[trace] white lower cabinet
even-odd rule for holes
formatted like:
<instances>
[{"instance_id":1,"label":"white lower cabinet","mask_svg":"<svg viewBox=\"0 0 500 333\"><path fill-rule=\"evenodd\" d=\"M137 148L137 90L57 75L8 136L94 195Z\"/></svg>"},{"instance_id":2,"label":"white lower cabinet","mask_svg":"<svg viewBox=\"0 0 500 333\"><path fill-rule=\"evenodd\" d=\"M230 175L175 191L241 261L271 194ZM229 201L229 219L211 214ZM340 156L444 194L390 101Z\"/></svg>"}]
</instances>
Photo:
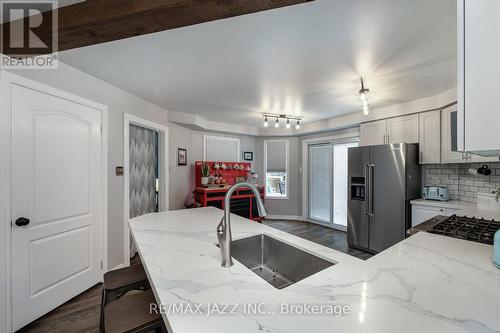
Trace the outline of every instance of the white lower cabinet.
<instances>
[{"instance_id":1,"label":"white lower cabinet","mask_svg":"<svg viewBox=\"0 0 500 333\"><path fill-rule=\"evenodd\" d=\"M412 205L412 227L422 223L438 215L450 216L459 212L459 210L451 208L447 208L431 206L419 205Z\"/></svg>"}]
</instances>

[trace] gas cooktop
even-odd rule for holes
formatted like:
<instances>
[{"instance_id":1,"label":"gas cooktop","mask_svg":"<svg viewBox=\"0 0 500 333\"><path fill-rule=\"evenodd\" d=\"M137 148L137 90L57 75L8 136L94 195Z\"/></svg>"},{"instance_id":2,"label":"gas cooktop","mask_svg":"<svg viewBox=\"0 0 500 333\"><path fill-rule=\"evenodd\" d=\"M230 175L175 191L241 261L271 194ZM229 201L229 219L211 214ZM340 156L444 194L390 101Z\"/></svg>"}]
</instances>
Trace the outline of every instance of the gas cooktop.
<instances>
[{"instance_id":1,"label":"gas cooktop","mask_svg":"<svg viewBox=\"0 0 500 333\"><path fill-rule=\"evenodd\" d=\"M494 237L495 232L500 229L500 222L493 220L478 219L474 217L471 218L466 216L462 217L453 215L432 227L428 232L445 235L450 237L462 239L493 245Z\"/></svg>"}]
</instances>

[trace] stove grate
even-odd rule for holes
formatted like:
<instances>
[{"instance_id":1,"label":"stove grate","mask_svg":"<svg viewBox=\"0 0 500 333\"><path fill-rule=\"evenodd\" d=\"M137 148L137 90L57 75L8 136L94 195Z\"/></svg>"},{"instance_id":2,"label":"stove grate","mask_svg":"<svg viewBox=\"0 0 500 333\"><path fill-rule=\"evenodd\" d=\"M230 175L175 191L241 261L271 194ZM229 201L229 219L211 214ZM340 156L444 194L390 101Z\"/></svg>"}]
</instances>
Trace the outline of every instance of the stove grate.
<instances>
[{"instance_id":1,"label":"stove grate","mask_svg":"<svg viewBox=\"0 0 500 333\"><path fill-rule=\"evenodd\" d=\"M454 215L434 226L430 231L432 233L445 235L450 237L463 239L488 244L493 244L495 232L500 229L500 223L493 220L480 219L473 217L461 217Z\"/></svg>"}]
</instances>

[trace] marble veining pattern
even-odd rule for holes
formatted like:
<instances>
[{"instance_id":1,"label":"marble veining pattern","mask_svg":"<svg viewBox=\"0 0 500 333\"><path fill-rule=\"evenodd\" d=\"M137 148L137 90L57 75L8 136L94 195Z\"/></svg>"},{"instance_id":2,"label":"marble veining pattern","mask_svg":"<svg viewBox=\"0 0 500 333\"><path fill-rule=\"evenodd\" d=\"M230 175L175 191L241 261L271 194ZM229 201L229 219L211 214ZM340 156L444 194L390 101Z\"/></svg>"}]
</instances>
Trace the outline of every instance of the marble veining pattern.
<instances>
[{"instance_id":1,"label":"marble veining pattern","mask_svg":"<svg viewBox=\"0 0 500 333\"><path fill-rule=\"evenodd\" d=\"M236 216L232 216L233 239L264 233L338 264L281 290L276 289L238 262L229 269L222 268L220 251L216 246L216 227L223 213L215 208L196 209L149 214L130 220L130 227L158 301L166 307L181 304L201 307L199 314L164 314L164 320L173 332L368 332L500 332L500 271L491 264L492 246L484 245L421 232L366 261L361 260L283 232ZM331 315L284 315L279 313L281 304L305 304L349 305L351 313L338 317ZM209 304L240 304L234 315L209 315ZM264 303L270 314L251 314L243 312L243 304Z\"/></svg>"}]
</instances>

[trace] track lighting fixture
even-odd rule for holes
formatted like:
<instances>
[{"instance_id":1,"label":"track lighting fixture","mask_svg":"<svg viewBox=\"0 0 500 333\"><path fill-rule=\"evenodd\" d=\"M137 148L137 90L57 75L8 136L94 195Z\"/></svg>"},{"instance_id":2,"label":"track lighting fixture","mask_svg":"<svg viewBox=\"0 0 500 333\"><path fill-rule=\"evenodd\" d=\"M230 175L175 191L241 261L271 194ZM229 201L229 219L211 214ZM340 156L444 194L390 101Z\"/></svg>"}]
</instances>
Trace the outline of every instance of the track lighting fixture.
<instances>
[{"instance_id":1,"label":"track lighting fixture","mask_svg":"<svg viewBox=\"0 0 500 333\"><path fill-rule=\"evenodd\" d=\"M274 124L274 128L279 128L280 126L280 119L286 120L285 128L287 129L291 129L292 125L291 121L296 121L295 129L300 129L300 121L304 118L297 116L290 116L283 114L277 114L265 113L263 114L264 120L264 127L266 128L270 127L268 119L271 118L275 118L276 120Z\"/></svg>"}]
</instances>

